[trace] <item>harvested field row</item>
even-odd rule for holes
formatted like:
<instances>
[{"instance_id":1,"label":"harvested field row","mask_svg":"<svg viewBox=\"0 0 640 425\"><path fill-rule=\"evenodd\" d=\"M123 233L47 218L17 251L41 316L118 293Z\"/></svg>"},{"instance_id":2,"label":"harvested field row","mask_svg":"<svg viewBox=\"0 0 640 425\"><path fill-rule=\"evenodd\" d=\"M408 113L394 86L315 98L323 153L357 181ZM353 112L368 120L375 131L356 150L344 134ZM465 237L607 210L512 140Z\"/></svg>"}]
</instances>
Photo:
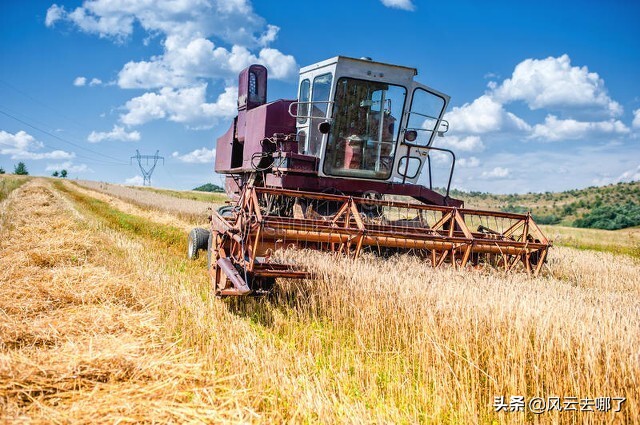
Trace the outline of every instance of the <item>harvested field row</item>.
<instances>
[{"instance_id":1,"label":"harvested field row","mask_svg":"<svg viewBox=\"0 0 640 425\"><path fill-rule=\"evenodd\" d=\"M69 206L43 180L36 180L19 189L19 196L12 197L6 206L9 218L0 235L0 416L4 421L78 423L159 421L171 422L225 420L233 409L225 409L216 394L222 386L192 353L175 345L163 329L157 307L157 298L144 280L126 265L126 255L105 233L77 220L81 213L69 210Z\"/></svg>"},{"instance_id":2,"label":"harvested field row","mask_svg":"<svg viewBox=\"0 0 640 425\"><path fill-rule=\"evenodd\" d=\"M77 192L85 196L104 202L116 210L139 217L143 218L148 221L178 228L187 233L193 228L194 224L191 220L184 220L184 215L169 212L149 207L141 207L130 201L126 201L116 196L75 185L68 181L56 181L54 184L59 190ZM197 222L203 225L207 220Z\"/></svg>"},{"instance_id":3,"label":"harvested field row","mask_svg":"<svg viewBox=\"0 0 640 425\"><path fill-rule=\"evenodd\" d=\"M159 211L168 212L180 218L196 224L205 223L208 216L208 208L216 208L224 204L220 203L206 202L180 198L151 191L114 184L99 182L78 180L74 182L79 185L86 188L111 195L141 207Z\"/></svg>"}]
</instances>

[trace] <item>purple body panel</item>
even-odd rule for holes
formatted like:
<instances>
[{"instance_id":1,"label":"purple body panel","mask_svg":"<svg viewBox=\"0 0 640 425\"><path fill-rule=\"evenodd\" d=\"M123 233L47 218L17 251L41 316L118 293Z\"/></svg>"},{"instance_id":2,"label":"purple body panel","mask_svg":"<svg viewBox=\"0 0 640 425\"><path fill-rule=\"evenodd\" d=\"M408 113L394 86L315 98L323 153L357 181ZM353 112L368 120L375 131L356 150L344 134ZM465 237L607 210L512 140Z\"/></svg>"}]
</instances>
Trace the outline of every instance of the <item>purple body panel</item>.
<instances>
[{"instance_id":1,"label":"purple body panel","mask_svg":"<svg viewBox=\"0 0 640 425\"><path fill-rule=\"evenodd\" d=\"M268 143L261 143L263 139L271 137L276 133L291 134L296 132L295 119L288 112L288 106L296 100L278 100L268 104L260 106L246 112L246 134L244 142L244 151L242 169L249 171L254 171L251 164L252 156L257 152L261 153L272 152L275 150L275 145Z\"/></svg>"},{"instance_id":2,"label":"purple body panel","mask_svg":"<svg viewBox=\"0 0 640 425\"><path fill-rule=\"evenodd\" d=\"M237 119L236 117L227 132L217 139L215 165L215 171L219 173L232 168L232 153Z\"/></svg>"}]
</instances>

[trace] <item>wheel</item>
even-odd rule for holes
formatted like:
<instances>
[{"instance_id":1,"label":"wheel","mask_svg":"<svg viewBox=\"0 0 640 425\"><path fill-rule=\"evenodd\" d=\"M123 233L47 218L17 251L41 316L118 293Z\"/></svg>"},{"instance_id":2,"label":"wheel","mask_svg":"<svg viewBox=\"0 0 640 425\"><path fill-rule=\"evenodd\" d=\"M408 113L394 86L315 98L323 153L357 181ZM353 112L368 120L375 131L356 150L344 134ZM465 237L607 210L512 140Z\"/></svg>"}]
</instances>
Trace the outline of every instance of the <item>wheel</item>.
<instances>
[{"instance_id":1,"label":"wheel","mask_svg":"<svg viewBox=\"0 0 640 425\"><path fill-rule=\"evenodd\" d=\"M217 211L221 216L225 217L229 217L233 215L233 212L234 206L230 205L226 205L218 208Z\"/></svg>"},{"instance_id":2,"label":"wheel","mask_svg":"<svg viewBox=\"0 0 640 425\"><path fill-rule=\"evenodd\" d=\"M207 269L209 270L211 269L212 261L212 253L213 235L210 231L209 233L207 243Z\"/></svg>"},{"instance_id":3,"label":"wheel","mask_svg":"<svg viewBox=\"0 0 640 425\"><path fill-rule=\"evenodd\" d=\"M188 258L193 260L198 258L198 251L202 250L207 249L208 241L210 233L208 230L201 228L193 228L189 234L188 241L188 252L187 254Z\"/></svg>"}]
</instances>

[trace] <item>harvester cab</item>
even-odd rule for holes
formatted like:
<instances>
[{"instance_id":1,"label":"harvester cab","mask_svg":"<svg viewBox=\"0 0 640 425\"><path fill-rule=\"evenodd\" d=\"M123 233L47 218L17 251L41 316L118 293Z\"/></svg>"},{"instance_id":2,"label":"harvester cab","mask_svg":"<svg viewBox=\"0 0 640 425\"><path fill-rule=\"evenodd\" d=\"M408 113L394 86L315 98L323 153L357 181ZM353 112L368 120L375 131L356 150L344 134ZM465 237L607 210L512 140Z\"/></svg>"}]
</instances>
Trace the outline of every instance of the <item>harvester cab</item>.
<instances>
[{"instance_id":1,"label":"harvester cab","mask_svg":"<svg viewBox=\"0 0 640 425\"><path fill-rule=\"evenodd\" d=\"M448 123L442 119L450 97L413 80L418 71L413 68L380 63L367 59L336 57L301 69L297 99L267 102L267 69L260 65L251 65L239 74L238 114L227 132L217 140L215 170L226 176L225 186L232 203L211 213L211 229L193 229L189 236L189 257L196 258L199 250L207 250L209 272L215 293L222 296L268 293L278 278L303 278L310 274L295 264L284 263L276 252L292 248L337 252L355 258L365 251L386 255L401 253L416 255L435 268L447 263L455 268L478 267L499 267L506 271L521 270L537 276L545 260L550 244L530 215L465 209L461 201L448 197L455 160L454 152L433 146L435 137L448 131ZM433 190L430 155L433 150L451 154L451 166L444 194ZM422 175L428 186L416 183Z\"/></svg>"},{"instance_id":2,"label":"harvester cab","mask_svg":"<svg viewBox=\"0 0 640 425\"><path fill-rule=\"evenodd\" d=\"M318 175L325 177L341 177L406 183L415 183L419 176L433 139L441 123L446 128L442 119L449 97L414 81L416 69L379 63L367 60L338 57L301 69L298 102L293 103L291 109L296 109L298 149L300 153L319 158Z\"/></svg>"},{"instance_id":3,"label":"harvester cab","mask_svg":"<svg viewBox=\"0 0 640 425\"><path fill-rule=\"evenodd\" d=\"M448 123L442 118L449 100L449 96L414 81L417 69L365 60L338 56L301 69L297 100L278 100L267 104L267 70L259 65L254 65L241 72L239 80L238 116L229 130L217 143L216 172L227 175L227 189L230 194L238 196L247 179L252 178L257 185L324 192L328 191L357 196L368 193L408 195L428 204L461 206L461 202L448 198L450 182L446 182L447 192L441 195L433 191L429 152L434 149L451 153L451 178L455 161L452 151L433 147L434 136L448 131ZM428 172L429 189L415 184L426 165Z\"/></svg>"}]
</instances>

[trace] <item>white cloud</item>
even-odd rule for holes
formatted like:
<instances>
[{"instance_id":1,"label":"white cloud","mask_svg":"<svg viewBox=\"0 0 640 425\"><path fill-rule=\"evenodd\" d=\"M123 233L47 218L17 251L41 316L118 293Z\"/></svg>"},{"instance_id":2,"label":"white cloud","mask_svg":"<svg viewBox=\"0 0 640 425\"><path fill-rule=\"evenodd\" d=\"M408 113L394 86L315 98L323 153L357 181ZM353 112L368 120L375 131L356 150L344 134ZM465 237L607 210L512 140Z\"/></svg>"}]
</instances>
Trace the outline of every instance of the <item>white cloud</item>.
<instances>
[{"instance_id":1,"label":"white cloud","mask_svg":"<svg viewBox=\"0 0 640 425\"><path fill-rule=\"evenodd\" d=\"M7 155L11 155L11 158L19 160L22 159L39 160L44 159L70 159L75 157L75 153L58 150L47 152L34 152L44 147L44 144L38 141L32 136L24 131L19 131L13 134L0 130L0 154Z\"/></svg>"},{"instance_id":2,"label":"white cloud","mask_svg":"<svg viewBox=\"0 0 640 425\"><path fill-rule=\"evenodd\" d=\"M413 0L381 0L382 4L387 7L401 9L411 11L415 10L415 7L412 1Z\"/></svg>"},{"instance_id":3,"label":"white cloud","mask_svg":"<svg viewBox=\"0 0 640 425\"><path fill-rule=\"evenodd\" d=\"M495 167L490 171L486 171L482 172L481 177L481 178L488 179L501 179L508 178L510 175L510 170L507 168L499 167Z\"/></svg>"},{"instance_id":4,"label":"white cloud","mask_svg":"<svg viewBox=\"0 0 640 425\"><path fill-rule=\"evenodd\" d=\"M97 143L105 140L112 141L123 141L128 142L139 141L141 137L140 133L137 131L127 132L124 127L114 125L113 129L109 132L100 132L92 131L89 135L87 139L90 143Z\"/></svg>"},{"instance_id":5,"label":"white cloud","mask_svg":"<svg viewBox=\"0 0 640 425\"><path fill-rule=\"evenodd\" d=\"M621 182L640 181L640 165L634 169L625 171L616 179L616 182Z\"/></svg>"},{"instance_id":6,"label":"white cloud","mask_svg":"<svg viewBox=\"0 0 640 425\"><path fill-rule=\"evenodd\" d=\"M639 128L640 130L640 109L638 109L633 112L634 116L633 122L632 123L632 127L635 128Z\"/></svg>"},{"instance_id":7,"label":"white cloud","mask_svg":"<svg viewBox=\"0 0 640 425\"><path fill-rule=\"evenodd\" d=\"M215 149L208 149L204 147L203 148L195 150L189 153L182 155L179 154L179 152L173 152L172 157L176 158L183 162L188 163L212 163L215 159Z\"/></svg>"},{"instance_id":8,"label":"white cloud","mask_svg":"<svg viewBox=\"0 0 640 425\"><path fill-rule=\"evenodd\" d=\"M140 125L153 120L168 118L171 121L196 125L205 127L214 125L218 118L226 118L234 116L237 111L237 87L227 87L223 93L219 95L215 103L207 103L205 97L207 85L203 84L198 86L180 89L164 88L157 93L146 93L130 100L125 105L126 113L120 116L120 120L127 125Z\"/></svg>"},{"instance_id":9,"label":"white cloud","mask_svg":"<svg viewBox=\"0 0 640 425\"><path fill-rule=\"evenodd\" d=\"M526 102L530 109L573 107L590 109L604 112L610 116L619 116L623 110L622 106L610 98L606 90L604 82L596 72L589 72L587 67L572 66L569 56L565 54L559 57L549 57L545 59L527 59L518 64L515 68L511 78L505 80L499 85L492 81L489 86L492 91L492 96L502 104L520 100Z\"/></svg>"},{"instance_id":10,"label":"white cloud","mask_svg":"<svg viewBox=\"0 0 640 425\"><path fill-rule=\"evenodd\" d=\"M129 178L125 179L124 183L125 185L142 186L144 183L144 179L142 176L136 175L136 176Z\"/></svg>"},{"instance_id":11,"label":"white cloud","mask_svg":"<svg viewBox=\"0 0 640 425\"><path fill-rule=\"evenodd\" d=\"M73 83L73 85L78 87L85 86L86 84L86 78L84 77L76 77Z\"/></svg>"},{"instance_id":12,"label":"white cloud","mask_svg":"<svg viewBox=\"0 0 640 425\"><path fill-rule=\"evenodd\" d=\"M180 87L194 83L199 78L228 78L250 63L262 63L269 68L272 78L288 78L298 70L294 58L266 46L276 40L279 28L266 23L264 19L255 13L248 0L188 0L155 2L148 0L120 0L116 2L105 0L83 1L83 5L68 13L63 7L52 5L48 12L47 27L58 21L67 21L77 26L80 30L121 41L133 33L133 22L138 22L144 30L152 36L163 36L164 53L146 61L128 62L119 73L119 85L124 88L139 88ZM209 37L216 37L232 46L230 50L223 47L216 47ZM262 47L257 56L248 50L256 47Z\"/></svg>"},{"instance_id":13,"label":"white cloud","mask_svg":"<svg viewBox=\"0 0 640 425\"><path fill-rule=\"evenodd\" d=\"M611 175L606 175L595 178L592 180L592 184L600 186L603 185L613 184L623 182L640 181L640 164L636 167L623 172L616 177L611 177Z\"/></svg>"},{"instance_id":14,"label":"white cloud","mask_svg":"<svg viewBox=\"0 0 640 425\"><path fill-rule=\"evenodd\" d=\"M478 134L492 132L508 130L525 131L529 131L530 127L525 121L513 114L506 111L500 103L488 95L482 95L471 103L466 103L460 107L454 107L451 112L447 113L445 118L449 121L451 127L451 131L455 133L474 133Z\"/></svg>"},{"instance_id":15,"label":"white cloud","mask_svg":"<svg viewBox=\"0 0 640 425\"><path fill-rule=\"evenodd\" d=\"M121 42L132 35L135 23L147 34L146 41L158 37L163 49L161 54L125 63L118 73L117 84L122 88L151 89L155 90L129 100L125 106L126 111L121 117L121 121L129 125L137 125L155 119L166 119L181 123L211 126L218 116L232 116L231 105L236 103L235 94L229 91L240 70L253 63L259 63L267 67L271 79L289 79L297 73L298 67L294 57L269 46L277 39L279 28L266 22L264 18L256 14L249 0L116 0L85 0L80 7L69 10L55 4L49 8L45 24L50 27L60 22L66 22L82 31ZM222 80L228 86L220 93L208 93L218 97L216 102L208 103L205 89L210 79ZM103 81L93 78L88 85L100 85ZM82 84L87 84L87 79L83 77Z\"/></svg>"},{"instance_id":16,"label":"white cloud","mask_svg":"<svg viewBox=\"0 0 640 425\"><path fill-rule=\"evenodd\" d=\"M74 164L70 161L66 161L61 163L47 164L45 171L60 171L64 169L71 173L87 173L87 172L91 173L94 171L85 164Z\"/></svg>"},{"instance_id":17,"label":"white cloud","mask_svg":"<svg viewBox=\"0 0 640 425\"><path fill-rule=\"evenodd\" d=\"M458 158L456 161L456 165L463 168L474 168L479 167L480 163L479 159L473 156L466 158Z\"/></svg>"},{"instance_id":18,"label":"white cloud","mask_svg":"<svg viewBox=\"0 0 640 425\"><path fill-rule=\"evenodd\" d=\"M212 41L201 37L186 40L181 37L169 36L164 43L165 51L164 55L154 57L151 61L131 61L124 65L118 75L118 85L122 88L138 88L183 87L203 78L235 78L240 71L250 65L255 63L264 64L268 69L271 78L284 79L292 77L297 71L298 67L293 56L283 54L278 50L265 47L260 50L257 56L251 53L249 49L243 46L234 45L230 50L222 47L216 47Z\"/></svg>"},{"instance_id":19,"label":"white cloud","mask_svg":"<svg viewBox=\"0 0 640 425\"><path fill-rule=\"evenodd\" d=\"M462 137L450 135L442 138L437 139L437 146L450 149L456 152L460 151L467 152L476 152L483 151L485 147L482 141L481 137L475 135Z\"/></svg>"},{"instance_id":20,"label":"white cloud","mask_svg":"<svg viewBox=\"0 0 640 425\"><path fill-rule=\"evenodd\" d=\"M262 34L258 40L258 42L261 46L265 46L269 44L275 40L279 31L279 27L269 24L265 33Z\"/></svg>"},{"instance_id":21,"label":"white cloud","mask_svg":"<svg viewBox=\"0 0 640 425\"><path fill-rule=\"evenodd\" d=\"M102 80L101 80L97 78L92 78L89 84L90 86L94 86L103 84Z\"/></svg>"},{"instance_id":22,"label":"white cloud","mask_svg":"<svg viewBox=\"0 0 640 425\"><path fill-rule=\"evenodd\" d=\"M45 25L48 27L52 27L57 20L58 21L64 17L65 13L64 8L54 4L47 10L45 21Z\"/></svg>"},{"instance_id":23,"label":"white cloud","mask_svg":"<svg viewBox=\"0 0 640 425\"><path fill-rule=\"evenodd\" d=\"M579 121L572 119L568 119L562 120L553 115L548 115L545 119L544 124L539 124L535 125L529 138L545 141L579 140L584 139L600 138L604 136L626 135L630 132L629 128L619 120L611 119L607 121L591 122Z\"/></svg>"}]
</instances>

